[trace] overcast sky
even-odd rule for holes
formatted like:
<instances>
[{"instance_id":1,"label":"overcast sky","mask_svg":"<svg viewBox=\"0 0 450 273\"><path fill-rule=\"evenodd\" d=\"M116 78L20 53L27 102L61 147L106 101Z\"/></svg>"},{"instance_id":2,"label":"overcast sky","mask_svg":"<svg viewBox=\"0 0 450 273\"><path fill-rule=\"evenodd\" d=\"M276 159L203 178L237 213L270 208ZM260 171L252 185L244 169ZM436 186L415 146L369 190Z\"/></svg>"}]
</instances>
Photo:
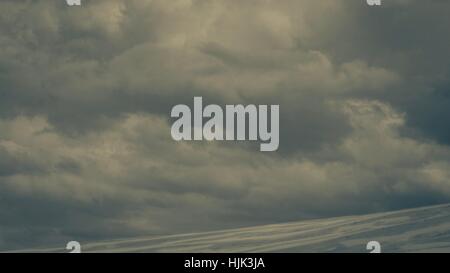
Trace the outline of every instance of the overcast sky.
<instances>
[{"instance_id":1,"label":"overcast sky","mask_svg":"<svg viewBox=\"0 0 450 273\"><path fill-rule=\"evenodd\" d=\"M450 35L450 2L446 0L383 0L383 7L370 7L362 0L84 0L82 7L67 7L63 0L1 0L0 5L0 250L38 246L63 245L70 240L87 241L157 234L192 232L389 210L450 202ZM204 104L280 104L280 149L274 153L261 153L257 144L227 142L174 142L170 134L170 109L177 104L193 104L193 96L203 96Z\"/></svg>"}]
</instances>

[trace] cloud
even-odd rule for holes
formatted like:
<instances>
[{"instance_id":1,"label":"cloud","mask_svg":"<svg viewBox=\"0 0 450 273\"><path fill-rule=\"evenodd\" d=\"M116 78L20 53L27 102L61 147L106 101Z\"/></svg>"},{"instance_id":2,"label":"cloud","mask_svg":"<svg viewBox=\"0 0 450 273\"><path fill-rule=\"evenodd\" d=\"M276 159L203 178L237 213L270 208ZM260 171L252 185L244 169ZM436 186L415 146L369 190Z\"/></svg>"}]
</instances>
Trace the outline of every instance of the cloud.
<instances>
[{"instance_id":1,"label":"cloud","mask_svg":"<svg viewBox=\"0 0 450 273\"><path fill-rule=\"evenodd\" d=\"M8 220L0 224L0 250L42 244L61 244L70 239L90 240L146 234L185 232L395 209L450 201L448 179L448 95L448 39L446 33L449 5L444 1L431 1L426 7L419 1L395 1L375 10L360 2L325 0L242 1L162 0L86 0L81 8L69 8L61 1L1 1L0 6L0 200L0 218ZM280 148L278 153L264 154L250 144L175 142L170 138L170 108L177 104L192 104L193 96L203 96L206 104L280 104Z\"/></svg>"},{"instance_id":2,"label":"cloud","mask_svg":"<svg viewBox=\"0 0 450 273\"><path fill-rule=\"evenodd\" d=\"M41 222L39 228L52 230L52 225L57 226L61 237L95 234L100 238L133 234L178 232L227 226L238 226L244 223L263 223L342 214L342 209L347 213L359 213L384 209L401 208L405 206L399 199L414 197L419 205L422 197L430 202L448 197L447 169L450 152L448 148L434 143L422 142L400 136L399 129L405 124L404 115L398 113L389 106L378 101L364 101L350 100L336 105L350 120L353 132L331 150L316 150L316 157L280 158L239 148L237 144L206 144L175 142L170 138L170 125L164 118L147 114L131 114L123 117L101 132L94 132L75 138L59 133L43 118L19 118L0 122L0 127L9 129L1 136L9 142L2 142L2 147L9 149L10 157L19 158L24 150L34 158L46 158L40 162L44 171L39 173L22 171L2 176L2 195L17 200L30 202L38 208L42 201L63 204L65 212L57 210L59 221ZM14 204L18 214L28 213L30 206ZM75 217L79 222L61 221L67 217ZM97 219L86 227L85 221L93 217ZM323 160L329 152L337 158ZM35 161L23 159L22 167ZM41 147L52 147L51 151Z\"/></svg>"}]
</instances>

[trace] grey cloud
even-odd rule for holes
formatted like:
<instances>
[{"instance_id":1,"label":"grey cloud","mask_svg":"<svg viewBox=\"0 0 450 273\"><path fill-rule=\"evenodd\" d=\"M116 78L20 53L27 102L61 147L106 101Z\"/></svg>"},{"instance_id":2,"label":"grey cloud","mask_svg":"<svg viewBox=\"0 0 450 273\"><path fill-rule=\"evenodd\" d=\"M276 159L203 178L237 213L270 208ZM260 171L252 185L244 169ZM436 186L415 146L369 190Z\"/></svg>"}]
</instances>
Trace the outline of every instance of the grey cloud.
<instances>
[{"instance_id":1,"label":"grey cloud","mask_svg":"<svg viewBox=\"0 0 450 273\"><path fill-rule=\"evenodd\" d=\"M0 250L42 244L61 244L70 239L90 240L147 234L186 232L402 208L450 201L448 163L450 159L448 144L448 76L449 38L445 35L450 5L445 1L388 1L382 9L371 9L361 1L311 0L258 1L122 0L85 1L82 8L70 9L60 1L1 1L0 7L0 203ZM194 95L202 95L206 103L281 104L281 140L279 153L261 154L252 145L229 143L175 143L170 137L170 108L176 104L191 104Z\"/></svg>"}]
</instances>

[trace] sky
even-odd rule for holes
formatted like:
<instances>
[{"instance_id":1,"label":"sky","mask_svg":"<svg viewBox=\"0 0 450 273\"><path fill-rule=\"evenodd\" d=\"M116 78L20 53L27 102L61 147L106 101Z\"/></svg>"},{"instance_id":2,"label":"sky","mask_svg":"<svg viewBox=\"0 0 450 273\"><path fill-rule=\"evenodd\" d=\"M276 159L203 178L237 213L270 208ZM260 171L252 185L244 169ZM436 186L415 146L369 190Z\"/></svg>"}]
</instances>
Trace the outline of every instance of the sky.
<instances>
[{"instance_id":1,"label":"sky","mask_svg":"<svg viewBox=\"0 0 450 273\"><path fill-rule=\"evenodd\" d=\"M371 7L361 0L84 0L81 7L68 7L63 0L1 0L0 5L0 251L39 246L62 245L71 240L90 241L139 236L184 233L385 211L450 202L450 35L450 2L446 0L384 0L381 7ZM172 139L170 111L177 104L192 105L194 96L202 96L205 104L257 104L280 105L280 146L277 152L260 152L258 144L246 142L177 142Z\"/></svg>"}]
</instances>

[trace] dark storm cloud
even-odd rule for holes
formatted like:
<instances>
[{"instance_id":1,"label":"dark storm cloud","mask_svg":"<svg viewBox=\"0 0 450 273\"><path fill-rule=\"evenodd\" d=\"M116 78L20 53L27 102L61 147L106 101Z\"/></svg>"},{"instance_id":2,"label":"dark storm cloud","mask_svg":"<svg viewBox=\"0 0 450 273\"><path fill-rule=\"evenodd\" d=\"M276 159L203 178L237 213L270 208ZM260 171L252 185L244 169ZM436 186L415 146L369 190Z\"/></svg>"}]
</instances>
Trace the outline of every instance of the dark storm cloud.
<instances>
[{"instance_id":1,"label":"dark storm cloud","mask_svg":"<svg viewBox=\"0 0 450 273\"><path fill-rule=\"evenodd\" d=\"M198 0L114 0L84 1L81 8L69 8L60 1L0 1L0 250L42 244L61 244L70 239L91 240L138 235L196 231L402 208L450 201L450 161L448 121L449 117L449 40L446 31L450 6L447 1L384 1L381 8L370 8L361 0L206 1ZM193 96L203 96L207 104L280 104L280 152L269 154L261 153L251 145L230 143L175 143L170 137L170 108L178 103L192 105Z\"/></svg>"},{"instance_id":2,"label":"dark storm cloud","mask_svg":"<svg viewBox=\"0 0 450 273\"><path fill-rule=\"evenodd\" d=\"M10 154L7 150L0 146L0 176L9 176L17 174L38 174L43 172L46 170L39 166L39 163L26 158L26 154L15 156Z\"/></svg>"},{"instance_id":3,"label":"dark storm cloud","mask_svg":"<svg viewBox=\"0 0 450 273\"><path fill-rule=\"evenodd\" d=\"M360 97L376 98L390 103L400 110L408 114L408 125L417 129L428 137L449 145L450 133L445 124L450 114L448 96L450 85L449 79L450 75L450 37L446 35L450 19L447 15L450 11L450 5L445 1L436 0L425 3L418 1L391 1L383 3L387 8L375 10L362 5L354 5L351 0L346 2L346 10L344 23L336 25L326 24L327 31L334 34L320 36L314 45L329 53L332 58L339 62L344 62L348 59L362 59L371 64L395 71L402 76L402 82L393 89L389 88L372 93L355 94Z\"/></svg>"}]
</instances>

